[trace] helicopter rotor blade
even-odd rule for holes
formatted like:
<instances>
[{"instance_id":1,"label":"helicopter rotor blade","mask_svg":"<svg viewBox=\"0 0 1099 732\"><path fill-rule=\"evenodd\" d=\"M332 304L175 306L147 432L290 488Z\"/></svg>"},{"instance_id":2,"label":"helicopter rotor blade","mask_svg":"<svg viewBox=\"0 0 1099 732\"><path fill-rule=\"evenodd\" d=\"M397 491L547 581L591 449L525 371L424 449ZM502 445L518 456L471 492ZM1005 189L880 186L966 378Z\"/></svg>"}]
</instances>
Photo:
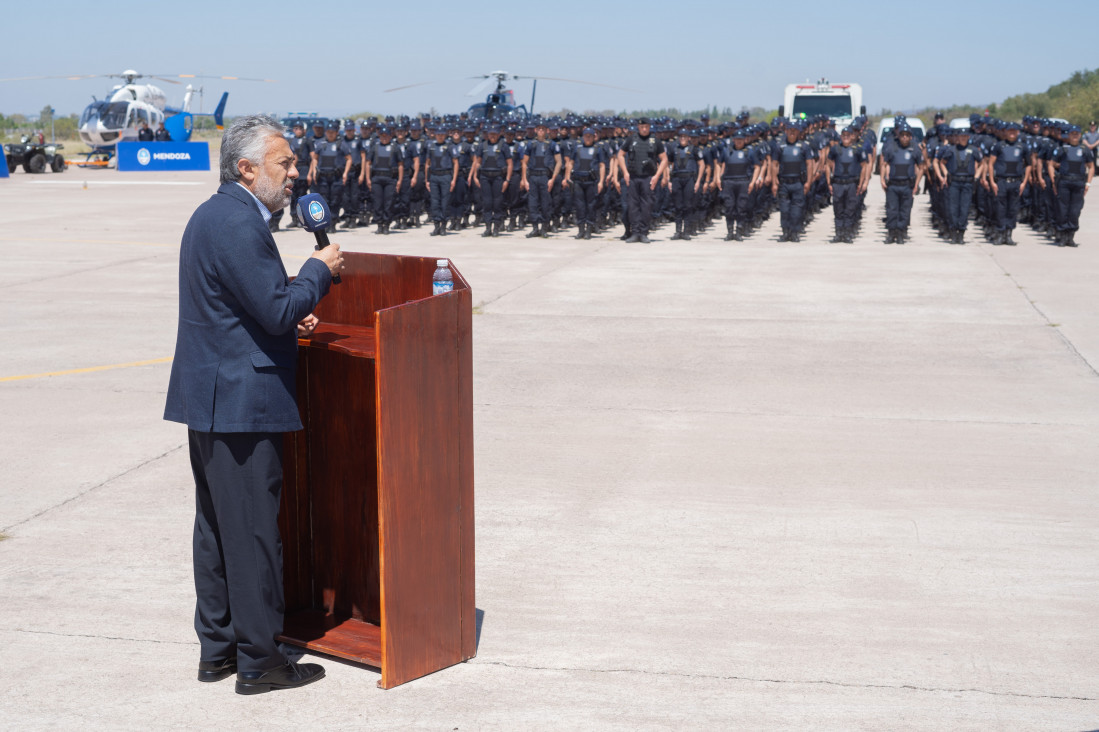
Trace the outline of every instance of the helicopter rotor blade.
<instances>
[{"instance_id":1,"label":"helicopter rotor blade","mask_svg":"<svg viewBox=\"0 0 1099 732\"><path fill-rule=\"evenodd\" d=\"M496 83L496 77L487 77L475 86L468 92L467 91L466 96L478 96L484 92L489 87Z\"/></svg>"},{"instance_id":2,"label":"helicopter rotor blade","mask_svg":"<svg viewBox=\"0 0 1099 732\"><path fill-rule=\"evenodd\" d=\"M51 76L33 76L23 77L1 78L0 82L10 82L53 79L80 80L99 77L108 75L90 74L85 75L73 75Z\"/></svg>"},{"instance_id":3,"label":"helicopter rotor blade","mask_svg":"<svg viewBox=\"0 0 1099 732\"><path fill-rule=\"evenodd\" d=\"M605 84L587 81L554 77L532 76L517 76L512 77L515 79L527 79L548 80L559 81L589 85L626 91L637 93L642 93L640 90Z\"/></svg>"},{"instance_id":4,"label":"helicopter rotor blade","mask_svg":"<svg viewBox=\"0 0 1099 732\"><path fill-rule=\"evenodd\" d=\"M383 93L393 92L416 87L438 83L439 82L433 81L427 82L421 82L397 87L383 90Z\"/></svg>"},{"instance_id":5,"label":"helicopter rotor blade","mask_svg":"<svg viewBox=\"0 0 1099 732\"><path fill-rule=\"evenodd\" d=\"M179 74L176 78L191 79L215 79L220 80L243 81L270 83L277 83L277 80L272 79L248 77L243 77L224 75L222 76L212 75ZM164 78L159 76L155 78ZM181 82L172 82L176 84Z\"/></svg>"}]
</instances>

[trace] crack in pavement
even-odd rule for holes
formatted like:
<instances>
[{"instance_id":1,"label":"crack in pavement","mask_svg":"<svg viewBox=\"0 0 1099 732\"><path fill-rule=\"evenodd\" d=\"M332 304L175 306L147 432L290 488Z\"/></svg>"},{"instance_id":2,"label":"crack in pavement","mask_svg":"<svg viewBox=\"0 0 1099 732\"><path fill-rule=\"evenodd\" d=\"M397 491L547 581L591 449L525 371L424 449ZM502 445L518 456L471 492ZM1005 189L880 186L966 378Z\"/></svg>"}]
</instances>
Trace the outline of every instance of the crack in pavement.
<instances>
[{"instance_id":1,"label":"crack in pavement","mask_svg":"<svg viewBox=\"0 0 1099 732\"><path fill-rule=\"evenodd\" d=\"M1099 697L1091 697L1032 694L971 688L922 687L910 684L897 685L845 682L824 679L820 680L804 679L777 679L731 675L697 674L670 671L624 668L599 669L595 668L533 666L494 661L482 661L474 659L466 662L470 665L492 665L521 670L574 672L608 674L640 674L644 675L725 681L738 681L758 683L804 685L820 685L850 688L881 689L935 693L968 693L1021 698L1078 701L1099 701Z\"/></svg>"},{"instance_id":2,"label":"crack in pavement","mask_svg":"<svg viewBox=\"0 0 1099 732\"><path fill-rule=\"evenodd\" d=\"M31 521L68 504L126 475L180 450L187 446L182 443L161 454L143 461L101 481L58 503L47 507L30 516L16 522L0 528L0 533L6 533L15 528Z\"/></svg>"},{"instance_id":3,"label":"crack in pavement","mask_svg":"<svg viewBox=\"0 0 1099 732\"><path fill-rule=\"evenodd\" d=\"M1093 374L1099 376L1099 371L1077 348L1064 332L1062 328L1056 326L1044 311L1030 298L1029 294L1019 280L1005 269L1004 265L994 256L994 251L988 251L987 255L998 268L1007 276L1034 311L1044 320L1046 325L1054 327L1058 335L1071 352L1084 363Z\"/></svg>"},{"instance_id":4,"label":"crack in pavement","mask_svg":"<svg viewBox=\"0 0 1099 732\"><path fill-rule=\"evenodd\" d=\"M193 646L198 645L197 641L190 642L159 640L143 638L124 637L93 634L71 633L66 633L50 631L32 630L21 628L0 628L0 632L19 633L42 635L46 635L70 638L83 638L159 644Z\"/></svg>"}]
</instances>

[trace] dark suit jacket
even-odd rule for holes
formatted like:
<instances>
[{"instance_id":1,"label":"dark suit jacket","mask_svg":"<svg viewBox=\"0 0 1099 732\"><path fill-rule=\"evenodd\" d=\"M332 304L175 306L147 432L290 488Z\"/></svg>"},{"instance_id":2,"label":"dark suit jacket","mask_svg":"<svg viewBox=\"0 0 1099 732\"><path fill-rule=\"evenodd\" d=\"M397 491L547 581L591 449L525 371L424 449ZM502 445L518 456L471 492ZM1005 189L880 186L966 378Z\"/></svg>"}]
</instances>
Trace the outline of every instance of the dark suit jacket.
<instances>
[{"instance_id":1,"label":"dark suit jacket","mask_svg":"<svg viewBox=\"0 0 1099 732\"><path fill-rule=\"evenodd\" d=\"M282 432L302 429L295 398L296 324L310 313L329 289L332 275L318 259L308 258L294 281L290 282L271 233L250 194L236 183L222 184L217 193L195 210L183 235L180 254L178 331L164 417L200 432Z\"/></svg>"}]
</instances>

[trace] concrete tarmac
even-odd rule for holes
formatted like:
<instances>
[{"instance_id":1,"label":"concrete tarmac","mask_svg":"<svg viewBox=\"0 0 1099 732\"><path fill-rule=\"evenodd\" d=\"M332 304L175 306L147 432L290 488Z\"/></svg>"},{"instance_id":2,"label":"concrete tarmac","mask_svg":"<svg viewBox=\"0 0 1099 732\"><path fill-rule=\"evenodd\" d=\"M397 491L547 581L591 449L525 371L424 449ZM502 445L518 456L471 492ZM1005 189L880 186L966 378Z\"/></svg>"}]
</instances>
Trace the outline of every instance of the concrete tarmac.
<instances>
[{"instance_id":1,"label":"concrete tarmac","mask_svg":"<svg viewBox=\"0 0 1099 732\"><path fill-rule=\"evenodd\" d=\"M329 677L306 688L253 697L234 695L232 681L197 683L190 550L194 500L183 426L161 420L176 327L178 245L190 212L216 190L216 173L127 173L71 168L65 173L0 179L0 339L0 533L0 726L11 729L487 729L1099 729L1099 549L1099 309L1099 207L1087 201L1077 249L1058 248L1020 227L1017 247L992 247L971 232L966 246L950 246L932 235L925 196L917 198L910 244L883 245L882 193L875 177L862 234L853 245L831 244L831 212L819 214L801 243L777 244L777 215L746 243L723 243L723 225L689 242L669 241L669 226L658 230L651 245L624 244L613 237L481 238L479 229L432 239L429 227L382 237L361 229L332 236L346 249L449 257L474 287L477 608L483 613L477 658L389 691L377 689L377 671L323 658ZM292 230L275 235L290 272L312 252L313 236Z\"/></svg>"}]
</instances>

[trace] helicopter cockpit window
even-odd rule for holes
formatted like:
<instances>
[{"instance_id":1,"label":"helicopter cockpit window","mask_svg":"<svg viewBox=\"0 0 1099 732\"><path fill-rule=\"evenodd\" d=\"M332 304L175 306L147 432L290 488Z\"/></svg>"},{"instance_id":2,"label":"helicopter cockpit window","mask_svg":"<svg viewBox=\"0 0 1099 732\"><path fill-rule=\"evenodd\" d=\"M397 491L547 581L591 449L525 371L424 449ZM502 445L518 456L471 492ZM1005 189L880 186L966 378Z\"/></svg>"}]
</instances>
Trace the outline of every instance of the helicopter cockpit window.
<instances>
[{"instance_id":1,"label":"helicopter cockpit window","mask_svg":"<svg viewBox=\"0 0 1099 732\"><path fill-rule=\"evenodd\" d=\"M106 108L100 111L100 117L104 126L109 129L116 129L125 126L129 104L125 102L111 102L106 105Z\"/></svg>"}]
</instances>

